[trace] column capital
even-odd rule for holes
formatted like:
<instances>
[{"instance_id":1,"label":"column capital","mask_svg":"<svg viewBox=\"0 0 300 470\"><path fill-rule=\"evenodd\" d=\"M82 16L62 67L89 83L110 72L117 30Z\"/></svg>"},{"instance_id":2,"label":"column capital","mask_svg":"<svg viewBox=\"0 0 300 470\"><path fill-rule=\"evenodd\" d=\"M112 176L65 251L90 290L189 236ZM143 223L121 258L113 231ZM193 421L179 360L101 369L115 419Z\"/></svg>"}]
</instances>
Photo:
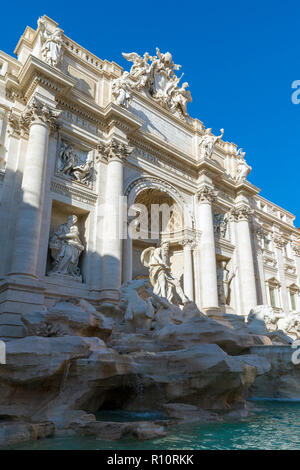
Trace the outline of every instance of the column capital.
<instances>
[{"instance_id":1,"label":"column capital","mask_svg":"<svg viewBox=\"0 0 300 470\"><path fill-rule=\"evenodd\" d=\"M300 244L296 242L293 242L291 246L293 251L295 255L300 257Z\"/></svg>"},{"instance_id":2,"label":"column capital","mask_svg":"<svg viewBox=\"0 0 300 470\"><path fill-rule=\"evenodd\" d=\"M253 211L249 206L245 205L239 205L241 206L234 207L230 210L229 215L230 220L235 222L242 221L246 221L250 222Z\"/></svg>"},{"instance_id":3,"label":"column capital","mask_svg":"<svg viewBox=\"0 0 300 470\"><path fill-rule=\"evenodd\" d=\"M100 158L103 162L109 163L112 161L117 161L121 162L125 161L128 156L133 152L133 148L126 144L115 139L111 139L109 142L105 143L99 142L97 148Z\"/></svg>"},{"instance_id":4,"label":"column capital","mask_svg":"<svg viewBox=\"0 0 300 470\"><path fill-rule=\"evenodd\" d=\"M20 125L25 129L29 129L32 124L40 124L45 125L49 128L53 128L57 119L60 115L62 111L52 108L48 105L40 101L35 97L28 106L24 110L20 117Z\"/></svg>"},{"instance_id":5,"label":"column capital","mask_svg":"<svg viewBox=\"0 0 300 470\"><path fill-rule=\"evenodd\" d=\"M274 233L272 235L272 241L274 245L276 248L281 249L287 244L287 240L284 240L280 234Z\"/></svg>"},{"instance_id":6,"label":"column capital","mask_svg":"<svg viewBox=\"0 0 300 470\"><path fill-rule=\"evenodd\" d=\"M192 238L183 238L183 239L179 241L179 244L183 246L184 249L186 247L192 250L193 249L196 247L196 241Z\"/></svg>"},{"instance_id":7,"label":"column capital","mask_svg":"<svg viewBox=\"0 0 300 470\"><path fill-rule=\"evenodd\" d=\"M212 203L216 198L218 193L211 187L207 185L203 185L201 189L198 190L197 195L198 201L201 203Z\"/></svg>"}]
</instances>

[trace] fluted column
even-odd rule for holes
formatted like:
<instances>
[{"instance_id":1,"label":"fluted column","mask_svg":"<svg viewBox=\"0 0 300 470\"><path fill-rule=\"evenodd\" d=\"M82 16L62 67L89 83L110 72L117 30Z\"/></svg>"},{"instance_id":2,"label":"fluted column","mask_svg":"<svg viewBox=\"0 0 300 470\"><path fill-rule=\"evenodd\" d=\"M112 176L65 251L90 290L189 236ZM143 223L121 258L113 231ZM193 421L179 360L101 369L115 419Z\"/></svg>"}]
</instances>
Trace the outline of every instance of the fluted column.
<instances>
[{"instance_id":1,"label":"fluted column","mask_svg":"<svg viewBox=\"0 0 300 470\"><path fill-rule=\"evenodd\" d=\"M48 141L50 128L54 123L61 112L52 109L48 106L34 99L22 115L22 126L29 128L29 137L23 175L21 190L21 200L16 219L14 249L10 274L27 276L37 278L37 266L41 224L44 195L44 179L48 150Z\"/></svg>"},{"instance_id":2,"label":"fluted column","mask_svg":"<svg viewBox=\"0 0 300 470\"><path fill-rule=\"evenodd\" d=\"M118 290L121 284L122 276L122 249L124 236L123 232L124 228L124 220L123 216L124 202L122 199L123 193L123 167L124 161L133 149L126 145L113 139L108 144L100 146L99 150L102 156L103 160L107 162L106 184L103 229L102 271L101 288L101 300L118 300Z\"/></svg>"},{"instance_id":3,"label":"fluted column","mask_svg":"<svg viewBox=\"0 0 300 470\"><path fill-rule=\"evenodd\" d=\"M212 207L212 203L215 198L215 193L209 186L203 186L198 193L198 227L201 232L200 245L200 278L202 297L202 309L207 312L218 310L217 270L216 272L216 258Z\"/></svg>"},{"instance_id":4,"label":"fluted column","mask_svg":"<svg viewBox=\"0 0 300 470\"><path fill-rule=\"evenodd\" d=\"M257 265L259 280L259 284L258 288L259 292L257 292L257 299L259 304L265 305L268 303L265 278L264 267L263 253L264 249L263 240L265 236L263 229L262 230L259 226L254 229L255 245L256 255L257 261Z\"/></svg>"},{"instance_id":5,"label":"fluted column","mask_svg":"<svg viewBox=\"0 0 300 470\"><path fill-rule=\"evenodd\" d=\"M297 279L298 286L300 286L300 244L296 241L295 240L292 244L292 250L293 250L296 267Z\"/></svg>"},{"instance_id":6,"label":"fluted column","mask_svg":"<svg viewBox=\"0 0 300 470\"><path fill-rule=\"evenodd\" d=\"M194 280L193 271L193 267L192 250L195 242L191 239L185 239L180 242L183 247L184 257L184 269L183 278L184 288L184 292L188 299L192 301L194 300L194 291L193 278Z\"/></svg>"},{"instance_id":7,"label":"fluted column","mask_svg":"<svg viewBox=\"0 0 300 470\"><path fill-rule=\"evenodd\" d=\"M290 311L289 304L288 293L286 287L286 281L284 267L284 261L282 252L283 248L287 243L285 240L283 240L280 234L275 232L272 236L272 240L276 259L278 268L278 275L281 286L280 291L280 297L281 303L280 307L282 307L284 312L287 313Z\"/></svg>"},{"instance_id":8,"label":"fluted column","mask_svg":"<svg viewBox=\"0 0 300 470\"><path fill-rule=\"evenodd\" d=\"M237 240L238 262L238 271L240 286L242 314L247 316L250 310L250 309L257 305L257 299L254 264L251 241L251 234L249 225L252 211L249 207L244 204L232 209L230 216L236 223Z\"/></svg>"}]
</instances>

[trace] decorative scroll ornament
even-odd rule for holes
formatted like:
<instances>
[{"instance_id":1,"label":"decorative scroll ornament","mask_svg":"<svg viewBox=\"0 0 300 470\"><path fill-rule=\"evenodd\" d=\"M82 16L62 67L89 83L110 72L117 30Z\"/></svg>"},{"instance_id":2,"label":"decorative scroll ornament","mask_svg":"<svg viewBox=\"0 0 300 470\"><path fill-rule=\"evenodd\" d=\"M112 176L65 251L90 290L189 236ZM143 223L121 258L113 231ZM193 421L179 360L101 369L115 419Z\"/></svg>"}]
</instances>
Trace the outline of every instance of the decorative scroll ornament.
<instances>
[{"instance_id":1,"label":"decorative scroll ornament","mask_svg":"<svg viewBox=\"0 0 300 470\"><path fill-rule=\"evenodd\" d=\"M200 159L207 158L211 158L212 154L213 153L215 144L223 137L224 133L224 129L220 130L221 134L218 136L214 136L211 132L211 128L207 128L209 129L206 129L204 134L200 139L199 146L200 154L199 152L199 157Z\"/></svg>"},{"instance_id":2,"label":"decorative scroll ornament","mask_svg":"<svg viewBox=\"0 0 300 470\"><path fill-rule=\"evenodd\" d=\"M156 48L156 55L151 57L147 51L142 57L135 53L123 53L124 58L133 63L130 72L125 71L120 78L114 80L112 84L112 91L116 104L127 107L132 99L131 91L136 90L142 92L181 119L185 119L188 117L187 108L187 102L192 102L191 93L187 89L189 83L185 82L180 86L178 86L183 74L179 77L174 73L182 66L173 63L171 52L162 53Z\"/></svg>"},{"instance_id":3,"label":"decorative scroll ornament","mask_svg":"<svg viewBox=\"0 0 300 470\"><path fill-rule=\"evenodd\" d=\"M125 160L132 152L134 149L128 145L118 141L116 139L112 139L111 141L105 144L101 143L98 144L98 151L102 159L107 163L114 160L121 161Z\"/></svg>"},{"instance_id":4,"label":"decorative scroll ornament","mask_svg":"<svg viewBox=\"0 0 300 470\"><path fill-rule=\"evenodd\" d=\"M232 208L230 212L230 219L237 222L238 221L250 221L253 213L253 210L249 207L245 205L243 205L241 206Z\"/></svg>"},{"instance_id":5,"label":"decorative scroll ornament","mask_svg":"<svg viewBox=\"0 0 300 470\"><path fill-rule=\"evenodd\" d=\"M246 152L242 152L242 148L241 148L237 151L237 155L239 159L237 165L237 170L236 181L239 182L244 181L246 180L248 175L251 171L252 167L247 164L245 158L244 159Z\"/></svg>"},{"instance_id":6,"label":"decorative scroll ornament","mask_svg":"<svg viewBox=\"0 0 300 470\"><path fill-rule=\"evenodd\" d=\"M40 29L40 35L42 43L41 52L42 58L49 66L57 67L61 59L62 53L63 35L63 31L59 28L55 28L54 33L49 33L46 28L46 22L45 18L41 17L38 21L38 25Z\"/></svg>"}]
</instances>

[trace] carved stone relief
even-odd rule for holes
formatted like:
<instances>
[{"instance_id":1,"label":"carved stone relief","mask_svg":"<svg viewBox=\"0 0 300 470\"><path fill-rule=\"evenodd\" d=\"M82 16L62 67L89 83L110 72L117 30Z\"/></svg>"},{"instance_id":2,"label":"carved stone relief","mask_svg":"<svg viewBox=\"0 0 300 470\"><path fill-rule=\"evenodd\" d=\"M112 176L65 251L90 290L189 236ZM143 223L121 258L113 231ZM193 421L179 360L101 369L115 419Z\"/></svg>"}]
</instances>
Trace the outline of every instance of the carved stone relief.
<instances>
[{"instance_id":1,"label":"carved stone relief","mask_svg":"<svg viewBox=\"0 0 300 470\"><path fill-rule=\"evenodd\" d=\"M57 174L64 177L68 178L76 182L87 186L91 189L93 186L93 182L95 170L94 169L94 161L93 157L92 152L83 151L72 144L72 143L62 140L60 146L58 153L57 162Z\"/></svg>"}]
</instances>

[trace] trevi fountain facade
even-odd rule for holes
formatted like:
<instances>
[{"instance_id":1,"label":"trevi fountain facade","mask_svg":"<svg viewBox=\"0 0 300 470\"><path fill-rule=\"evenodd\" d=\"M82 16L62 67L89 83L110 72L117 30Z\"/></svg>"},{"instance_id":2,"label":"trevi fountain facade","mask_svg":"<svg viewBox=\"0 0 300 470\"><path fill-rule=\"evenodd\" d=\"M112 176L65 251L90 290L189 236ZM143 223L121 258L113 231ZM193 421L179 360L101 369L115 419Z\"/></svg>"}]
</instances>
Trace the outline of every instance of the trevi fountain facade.
<instances>
[{"instance_id":1,"label":"trevi fountain facade","mask_svg":"<svg viewBox=\"0 0 300 470\"><path fill-rule=\"evenodd\" d=\"M240 409L238 404L248 393L300 397L299 366L292 363L292 344L300 335L300 238L291 213L260 196L260 189L250 182L251 169L245 158L245 152L234 143L226 141L224 128L216 135L200 121L189 116L187 108L192 98L187 81L180 84L181 76L170 52L122 53L129 66L127 72L114 62L100 59L68 37L55 21L44 15L38 21L37 28L26 27L15 48L16 58L0 51L0 340L6 344L6 364L0 365L0 416L28 418L20 424L28 439L37 425L42 436L64 429L95 435L111 432L114 438L120 438L123 431L142 439L165 434L162 423L137 425L106 431L90 415L111 399L117 407L139 408L138 399L129 392L133 380L141 382L145 392L144 405L151 409L154 401L159 402L173 419L208 418L205 414L230 408L232 413ZM285 364L284 381L271 390L280 362ZM171 375L181 362L186 379ZM0 443L15 442L13 437L4 439L0 432ZM9 402L12 391L19 396L14 403ZM87 382L76 388L79 379L86 376ZM18 425L5 420L7 428ZM29 385L35 381L37 386L33 392ZM152 383L161 384L153 393ZM120 396L131 396L130 404ZM212 387L217 379L219 390Z\"/></svg>"}]
</instances>

